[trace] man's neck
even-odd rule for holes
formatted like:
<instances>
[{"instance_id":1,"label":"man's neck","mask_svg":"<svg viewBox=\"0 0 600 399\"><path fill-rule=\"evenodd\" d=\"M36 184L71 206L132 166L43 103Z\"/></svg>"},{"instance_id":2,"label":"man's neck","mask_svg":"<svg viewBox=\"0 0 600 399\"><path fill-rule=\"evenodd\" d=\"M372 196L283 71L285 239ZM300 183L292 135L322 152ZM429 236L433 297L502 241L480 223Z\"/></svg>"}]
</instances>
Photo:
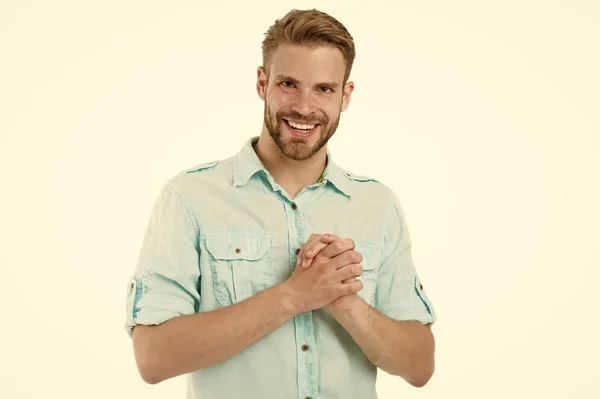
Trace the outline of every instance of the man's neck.
<instances>
[{"instance_id":1,"label":"man's neck","mask_svg":"<svg viewBox=\"0 0 600 399\"><path fill-rule=\"evenodd\" d=\"M318 182L322 175L326 164L326 147L324 147L314 156L308 160L302 161L296 161L286 158L269 136L262 134L254 147L255 152L265 167L269 172L277 184L281 186L292 199L304 188Z\"/></svg>"}]
</instances>

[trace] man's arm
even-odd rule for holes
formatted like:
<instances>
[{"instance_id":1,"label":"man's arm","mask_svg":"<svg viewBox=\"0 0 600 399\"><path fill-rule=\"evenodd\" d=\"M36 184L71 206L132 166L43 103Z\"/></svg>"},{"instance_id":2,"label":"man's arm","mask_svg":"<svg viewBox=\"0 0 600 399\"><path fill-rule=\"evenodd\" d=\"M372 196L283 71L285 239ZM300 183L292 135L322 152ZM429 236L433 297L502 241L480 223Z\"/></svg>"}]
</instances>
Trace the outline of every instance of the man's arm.
<instances>
[{"instance_id":1,"label":"man's arm","mask_svg":"<svg viewBox=\"0 0 600 399\"><path fill-rule=\"evenodd\" d=\"M178 316L159 325L139 325L134 328L132 333L134 352L138 369L143 380L150 384L156 384L168 379L217 364L241 352L278 328L296 315L296 311L285 289L280 284L267 289L244 301L212 311Z\"/></svg>"},{"instance_id":2,"label":"man's arm","mask_svg":"<svg viewBox=\"0 0 600 399\"><path fill-rule=\"evenodd\" d=\"M435 347L435 341L429 325L424 325L415 321L400 321L394 320L370 306L359 297L356 302L357 306L347 311L330 311L333 317L345 328L367 357L373 364L390 374L399 376L415 387L421 387L425 385L434 373L435 363L434 357Z\"/></svg>"},{"instance_id":3,"label":"man's arm","mask_svg":"<svg viewBox=\"0 0 600 399\"><path fill-rule=\"evenodd\" d=\"M127 286L126 328L132 339L136 364L143 380L153 385L170 378L222 362L240 352L278 328L295 315L295 308L290 300L289 293L279 285L269 288L246 300L227 307L207 312L198 312L201 297L197 286L200 279L200 269L199 228L194 215L180 193L170 183L164 185L155 203L145 234L136 269Z\"/></svg>"},{"instance_id":4,"label":"man's arm","mask_svg":"<svg viewBox=\"0 0 600 399\"><path fill-rule=\"evenodd\" d=\"M236 355L277 329L290 319L301 313L320 308L338 298L357 293L363 287L359 284L340 284L343 280L358 276L362 271L355 266L349 253L345 253L340 256L319 260L312 270L296 268L288 280L264 290L245 300L217 310L177 316L160 323L140 323L133 327L132 336L136 361L142 378L148 383L155 384L172 377L209 367L222 362Z\"/></svg>"}]
</instances>

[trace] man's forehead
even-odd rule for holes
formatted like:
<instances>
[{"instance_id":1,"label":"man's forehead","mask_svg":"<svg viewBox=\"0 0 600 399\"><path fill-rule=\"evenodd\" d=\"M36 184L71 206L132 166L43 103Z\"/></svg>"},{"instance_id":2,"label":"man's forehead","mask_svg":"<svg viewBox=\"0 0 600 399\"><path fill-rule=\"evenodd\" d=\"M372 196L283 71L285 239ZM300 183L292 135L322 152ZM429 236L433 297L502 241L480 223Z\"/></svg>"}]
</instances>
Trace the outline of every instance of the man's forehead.
<instances>
[{"instance_id":1,"label":"man's forehead","mask_svg":"<svg viewBox=\"0 0 600 399\"><path fill-rule=\"evenodd\" d=\"M332 46L318 46L280 45L275 52L271 60L270 73L271 77L282 76L286 76L305 83L329 81L341 84L345 71L345 65L344 58L340 50Z\"/></svg>"}]
</instances>

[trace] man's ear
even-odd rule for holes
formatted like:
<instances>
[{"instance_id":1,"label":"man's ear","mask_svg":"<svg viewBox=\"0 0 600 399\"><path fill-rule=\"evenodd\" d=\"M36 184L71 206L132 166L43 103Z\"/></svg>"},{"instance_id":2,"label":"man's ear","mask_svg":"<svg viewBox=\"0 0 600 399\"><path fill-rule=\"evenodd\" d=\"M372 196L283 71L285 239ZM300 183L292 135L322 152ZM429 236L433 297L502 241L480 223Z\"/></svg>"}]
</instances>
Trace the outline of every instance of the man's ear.
<instances>
[{"instance_id":1,"label":"man's ear","mask_svg":"<svg viewBox=\"0 0 600 399\"><path fill-rule=\"evenodd\" d=\"M341 112L345 111L348 107L350 102L351 95L354 89L354 82L350 81L344 85L343 97L342 102Z\"/></svg>"},{"instance_id":2,"label":"man's ear","mask_svg":"<svg viewBox=\"0 0 600 399\"><path fill-rule=\"evenodd\" d=\"M257 78L256 89L259 96L264 102L265 99L265 94L267 85L268 75L264 67L260 66L257 70Z\"/></svg>"}]
</instances>

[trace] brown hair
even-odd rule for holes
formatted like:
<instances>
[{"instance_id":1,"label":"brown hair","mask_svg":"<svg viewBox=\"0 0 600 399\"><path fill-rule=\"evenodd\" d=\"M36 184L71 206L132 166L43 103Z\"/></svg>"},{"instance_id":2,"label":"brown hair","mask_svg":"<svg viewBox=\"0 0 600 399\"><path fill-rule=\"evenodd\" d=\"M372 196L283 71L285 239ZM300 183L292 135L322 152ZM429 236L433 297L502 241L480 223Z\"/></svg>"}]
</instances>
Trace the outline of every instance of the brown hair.
<instances>
[{"instance_id":1,"label":"brown hair","mask_svg":"<svg viewBox=\"0 0 600 399\"><path fill-rule=\"evenodd\" d=\"M343 24L331 16L315 9L310 10L291 10L282 18L275 21L265 34L265 38L262 43L263 65L268 74L269 66L272 56L280 44L290 44L312 46L327 45L336 47L342 52L346 66L346 70L343 84L347 82L355 57L355 48L353 38Z\"/></svg>"}]
</instances>

